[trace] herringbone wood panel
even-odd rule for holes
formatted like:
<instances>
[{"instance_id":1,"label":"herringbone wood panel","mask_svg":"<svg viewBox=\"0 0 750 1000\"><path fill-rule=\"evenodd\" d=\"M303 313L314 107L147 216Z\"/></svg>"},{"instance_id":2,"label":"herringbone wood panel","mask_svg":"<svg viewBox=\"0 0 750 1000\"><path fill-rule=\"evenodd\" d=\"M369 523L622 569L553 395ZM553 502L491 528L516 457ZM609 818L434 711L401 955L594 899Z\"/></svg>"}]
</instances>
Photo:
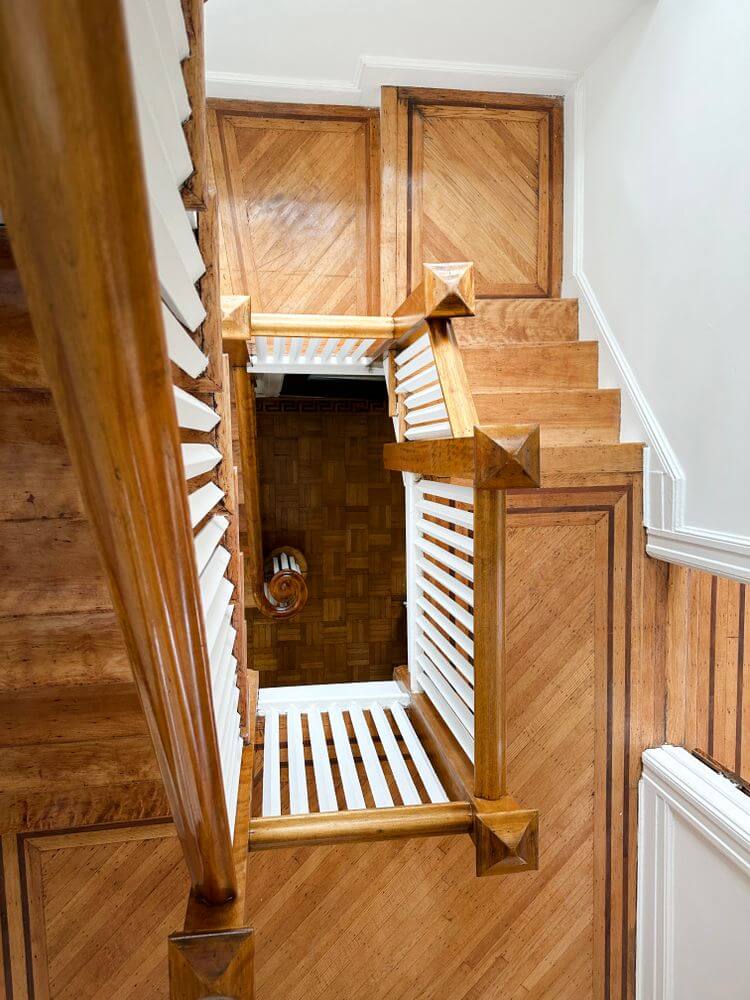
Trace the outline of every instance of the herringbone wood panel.
<instances>
[{"instance_id":1,"label":"herringbone wood panel","mask_svg":"<svg viewBox=\"0 0 750 1000\"><path fill-rule=\"evenodd\" d=\"M261 511L264 552L284 543L300 548L308 560L309 603L300 615L288 622L270 622L255 612L249 612L249 641L252 666L261 671L261 685L319 683L391 678L394 667L405 661L405 573L403 485L399 476L383 469L382 444L393 440L393 429L381 402L279 398L258 401L258 435L260 450Z\"/></svg>"},{"instance_id":2,"label":"herringbone wood panel","mask_svg":"<svg viewBox=\"0 0 750 1000\"><path fill-rule=\"evenodd\" d=\"M222 293L251 295L254 311L328 313L377 313L377 235L378 231L377 116L367 109L334 109L225 102L212 102L208 121L213 169L220 200Z\"/></svg>"},{"instance_id":3,"label":"herringbone wood panel","mask_svg":"<svg viewBox=\"0 0 750 1000\"><path fill-rule=\"evenodd\" d=\"M512 998L578 998L595 996L596 966L603 963L604 937L596 942L595 885L604 878L607 851L618 849L608 822L604 775L607 753L606 681L611 670L623 670L608 654L606 562L609 515L589 498L578 505L588 509L517 514L509 541L510 783L522 801L535 803L542 817L542 864L539 873L480 881L473 876L473 851L467 838L262 853L250 858L250 910L258 934L258 1000L336 1000Z\"/></svg>"}]
</instances>

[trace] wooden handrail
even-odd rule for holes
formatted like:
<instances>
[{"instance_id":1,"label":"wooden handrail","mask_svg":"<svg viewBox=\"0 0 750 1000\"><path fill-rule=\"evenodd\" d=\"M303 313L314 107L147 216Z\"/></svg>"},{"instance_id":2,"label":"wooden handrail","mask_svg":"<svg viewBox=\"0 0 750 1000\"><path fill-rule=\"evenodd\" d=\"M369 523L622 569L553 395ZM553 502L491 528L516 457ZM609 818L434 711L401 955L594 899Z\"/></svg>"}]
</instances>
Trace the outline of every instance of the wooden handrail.
<instances>
[{"instance_id":1,"label":"wooden handrail","mask_svg":"<svg viewBox=\"0 0 750 1000\"><path fill-rule=\"evenodd\" d=\"M205 637L183 467L161 314L126 37L120 6L76 0L62 5L36 0L6 0L0 7L0 155L3 208L34 326L72 460L109 582L195 895L213 904L233 896L236 882L211 701Z\"/></svg>"},{"instance_id":2,"label":"wooden handrail","mask_svg":"<svg viewBox=\"0 0 750 1000\"><path fill-rule=\"evenodd\" d=\"M308 592L304 573L288 569L273 574L267 582L265 570L266 561L263 555L257 439L254 382L242 364L233 367L233 377L243 483L246 537L246 579L250 587L254 604L265 617L278 620L291 618L298 614L307 603Z\"/></svg>"}]
</instances>

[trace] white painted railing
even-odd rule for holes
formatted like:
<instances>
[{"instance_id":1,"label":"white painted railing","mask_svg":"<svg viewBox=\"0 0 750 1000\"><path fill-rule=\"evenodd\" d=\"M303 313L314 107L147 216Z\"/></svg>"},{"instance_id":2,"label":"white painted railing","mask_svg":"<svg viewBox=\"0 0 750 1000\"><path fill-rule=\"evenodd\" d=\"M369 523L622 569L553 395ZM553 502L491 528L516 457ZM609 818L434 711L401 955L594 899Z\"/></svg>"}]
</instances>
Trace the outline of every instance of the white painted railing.
<instances>
[{"instance_id":1,"label":"white painted railing","mask_svg":"<svg viewBox=\"0 0 750 1000\"><path fill-rule=\"evenodd\" d=\"M395 355L394 379L399 408L404 408L399 420L400 438L407 440L419 440L451 437L451 429L428 332L424 332L408 346Z\"/></svg>"},{"instance_id":2,"label":"white painted railing","mask_svg":"<svg viewBox=\"0 0 750 1000\"><path fill-rule=\"evenodd\" d=\"M257 713L264 718L262 813L264 817L313 813L447 802L448 797L406 712L410 696L396 683L391 681L261 689ZM287 768L282 765L282 748L286 748Z\"/></svg>"},{"instance_id":3,"label":"white painted railing","mask_svg":"<svg viewBox=\"0 0 750 1000\"><path fill-rule=\"evenodd\" d=\"M351 337L338 339L334 337L320 338L254 336L248 369L256 374L323 374L341 377L351 377L383 374L382 364L375 362L369 353L375 344L376 340Z\"/></svg>"},{"instance_id":4,"label":"white painted railing","mask_svg":"<svg viewBox=\"0 0 750 1000\"><path fill-rule=\"evenodd\" d=\"M406 474L408 653L412 689L427 695L471 761L474 756L474 684L473 489Z\"/></svg>"},{"instance_id":5,"label":"white painted railing","mask_svg":"<svg viewBox=\"0 0 750 1000\"><path fill-rule=\"evenodd\" d=\"M194 170L182 125L192 113L180 63L190 54L180 0L126 0L124 6L135 84L137 108L166 339L169 358L189 379L198 379L206 372L210 359L194 339L207 314L195 284L206 271L188 211L184 208L180 188ZM208 482L189 492L190 521L195 533L195 547L210 667L213 704L230 831L234 827L242 749L236 680L237 661L235 655L236 630L232 627L234 588L227 575L231 553L221 544L229 525L228 519L215 511L225 495L216 482ZM195 394L177 386L173 387L178 425L186 430L210 433L218 426L220 415ZM232 461L208 441L182 444L183 462L189 490L191 480L217 470L222 461Z\"/></svg>"}]
</instances>

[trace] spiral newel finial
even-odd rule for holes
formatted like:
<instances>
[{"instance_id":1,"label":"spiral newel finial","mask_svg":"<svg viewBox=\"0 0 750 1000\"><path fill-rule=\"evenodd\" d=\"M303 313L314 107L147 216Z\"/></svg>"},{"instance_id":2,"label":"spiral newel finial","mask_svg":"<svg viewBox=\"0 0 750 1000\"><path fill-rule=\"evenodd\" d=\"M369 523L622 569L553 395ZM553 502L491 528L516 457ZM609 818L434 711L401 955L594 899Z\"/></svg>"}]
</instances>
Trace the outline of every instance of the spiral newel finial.
<instances>
[{"instance_id":1,"label":"spiral newel finial","mask_svg":"<svg viewBox=\"0 0 750 1000\"><path fill-rule=\"evenodd\" d=\"M302 611L308 601L308 591L306 582L307 564L304 554L291 546L282 546L272 551L265 561L262 599L259 604L260 609L267 617L275 619L288 619Z\"/></svg>"}]
</instances>

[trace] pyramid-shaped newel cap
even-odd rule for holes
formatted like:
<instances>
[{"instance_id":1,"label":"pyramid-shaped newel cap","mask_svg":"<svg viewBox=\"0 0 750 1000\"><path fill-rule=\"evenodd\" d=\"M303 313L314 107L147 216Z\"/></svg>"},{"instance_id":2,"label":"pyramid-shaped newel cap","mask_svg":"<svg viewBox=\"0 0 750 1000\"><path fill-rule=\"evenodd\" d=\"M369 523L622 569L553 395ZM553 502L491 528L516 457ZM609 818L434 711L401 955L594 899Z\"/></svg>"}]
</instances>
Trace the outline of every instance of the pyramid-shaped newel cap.
<instances>
[{"instance_id":1,"label":"pyramid-shaped newel cap","mask_svg":"<svg viewBox=\"0 0 750 1000\"><path fill-rule=\"evenodd\" d=\"M540 481L540 442L538 425L520 425L522 426L476 427L474 431L474 482L476 487L488 489L527 488L539 487Z\"/></svg>"},{"instance_id":2,"label":"pyramid-shaped newel cap","mask_svg":"<svg viewBox=\"0 0 750 1000\"><path fill-rule=\"evenodd\" d=\"M505 874L534 870L538 869L538 814L536 810L519 810L509 812L491 813L478 813L475 818L476 868L478 876Z\"/></svg>"},{"instance_id":3,"label":"pyramid-shaped newel cap","mask_svg":"<svg viewBox=\"0 0 750 1000\"><path fill-rule=\"evenodd\" d=\"M217 932L174 934L169 937L169 966L172 995L193 999L224 996L241 1000L253 1000L253 986L254 937L250 927Z\"/></svg>"},{"instance_id":4,"label":"pyramid-shaped newel cap","mask_svg":"<svg viewBox=\"0 0 750 1000\"><path fill-rule=\"evenodd\" d=\"M424 315L429 318L473 316L475 311L474 266L472 262L457 262L455 263L423 264Z\"/></svg>"}]
</instances>

